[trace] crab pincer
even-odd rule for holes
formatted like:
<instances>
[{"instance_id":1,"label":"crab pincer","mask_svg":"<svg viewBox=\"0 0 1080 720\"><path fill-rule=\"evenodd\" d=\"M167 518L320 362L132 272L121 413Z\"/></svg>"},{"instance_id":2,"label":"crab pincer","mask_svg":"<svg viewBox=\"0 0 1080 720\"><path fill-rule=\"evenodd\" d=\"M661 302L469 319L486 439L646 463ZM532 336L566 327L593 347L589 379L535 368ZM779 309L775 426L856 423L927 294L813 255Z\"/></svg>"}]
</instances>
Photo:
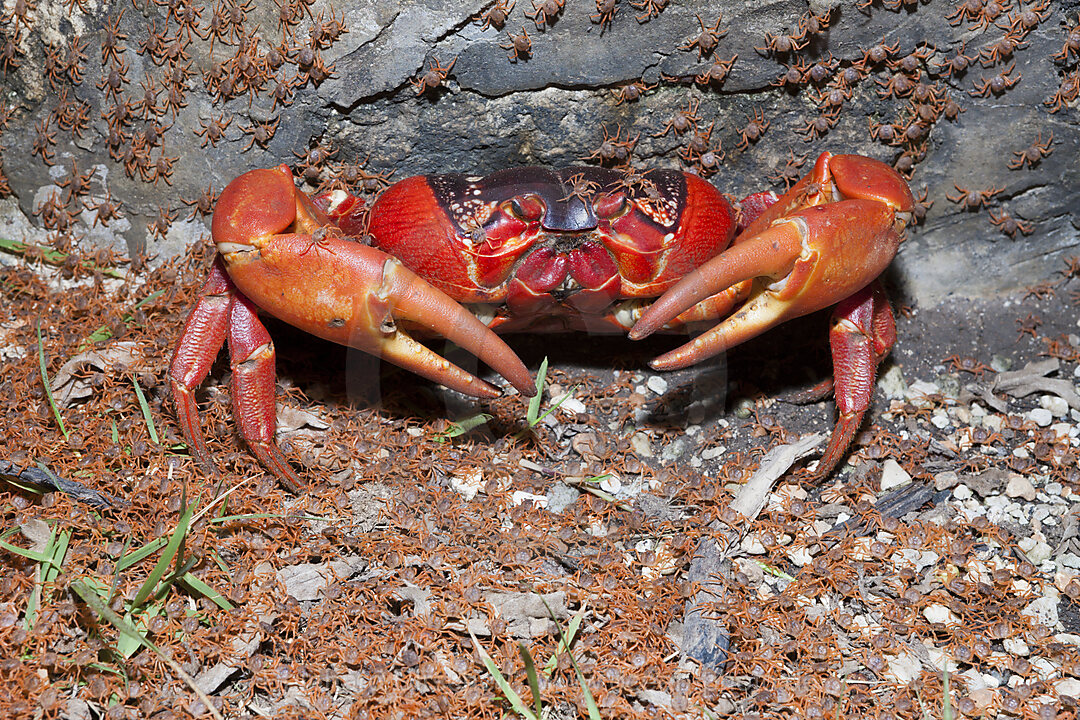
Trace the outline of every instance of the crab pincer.
<instances>
[{"instance_id":1,"label":"crab pincer","mask_svg":"<svg viewBox=\"0 0 1080 720\"><path fill-rule=\"evenodd\" d=\"M894 257L900 245L903 228L909 220L915 203L905 180L888 165L863 156L821 154L812 172L751 222L728 249L686 275L645 310L628 335L632 340L646 337L704 299L742 283L751 283L748 299L735 313L693 340L651 361L651 367L665 370L686 367L738 345L787 320L835 305L830 339L834 364L835 392L841 416L816 475L826 474L842 455L868 407L877 366L896 340L893 319L887 300L875 282Z\"/></svg>"},{"instance_id":2,"label":"crab pincer","mask_svg":"<svg viewBox=\"0 0 1080 720\"><path fill-rule=\"evenodd\" d=\"M253 171L236 179L222 192L212 223L212 234L220 255L185 326L169 372L183 431L198 460L209 461L192 396L227 337L232 365L232 398L241 433L263 463L295 490L300 481L275 445L274 345L254 310L260 307L279 319L319 337L370 353L450 388L475 397L497 397L501 391L436 354L411 336L410 328L440 335L470 352L505 377L522 395L535 395L535 387L525 365L503 341L461 305L402 265L395 257L344 236L305 194L296 190L288 167Z\"/></svg>"}]
</instances>

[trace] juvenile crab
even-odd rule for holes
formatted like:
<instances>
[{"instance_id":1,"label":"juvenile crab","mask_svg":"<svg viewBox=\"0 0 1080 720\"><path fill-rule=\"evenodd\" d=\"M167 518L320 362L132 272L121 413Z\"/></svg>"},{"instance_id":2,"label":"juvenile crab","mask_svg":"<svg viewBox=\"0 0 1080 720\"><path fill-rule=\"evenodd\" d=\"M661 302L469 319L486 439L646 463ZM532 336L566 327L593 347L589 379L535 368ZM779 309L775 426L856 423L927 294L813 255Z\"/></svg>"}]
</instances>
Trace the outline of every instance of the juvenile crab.
<instances>
[{"instance_id":1,"label":"juvenile crab","mask_svg":"<svg viewBox=\"0 0 1080 720\"><path fill-rule=\"evenodd\" d=\"M297 190L289 167L252 170L223 189L211 224L218 255L178 341L168 376L182 430L195 457L208 466L209 455L199 421L194 394L227 339L231 358L233 403L241 434L262 464L295 491L301 480L275 444L275 347L257 314L258 308L316 336L368 352L467 395L490 398L500 394L496 387L443 359L411 336L418 329L446 337L485 362L525 396L536 393L529 371L495 332L626 332L634 339L704 321L723 320L693 340L651 361L658 371L685 367L727 350L787 320L835 305L830 337L839 420L814 476L827 475L843 456L869 406L876 368L895 340L893 316L877 278L894 257L914 205L906 181L888 165L862 156L825 153L819 157L812 171L783 196L761 192L742 201L740 221L724 194L699 176L671 170L627 171L589 166L563 169L513 168L482 177L457 174L415 176L388 187L366 212L360 199L337 190L311 198ZM372 244L355 241L366 229Z\"/></svg>"}]
</instances>

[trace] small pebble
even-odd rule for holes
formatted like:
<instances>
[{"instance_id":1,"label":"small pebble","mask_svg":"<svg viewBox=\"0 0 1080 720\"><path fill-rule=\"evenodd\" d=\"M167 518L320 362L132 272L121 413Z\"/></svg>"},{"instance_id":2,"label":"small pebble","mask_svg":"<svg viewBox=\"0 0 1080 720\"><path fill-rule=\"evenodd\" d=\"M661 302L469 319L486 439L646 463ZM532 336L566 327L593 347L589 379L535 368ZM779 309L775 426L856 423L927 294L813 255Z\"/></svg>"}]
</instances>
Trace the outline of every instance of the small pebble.
<instances>
[{"instance_id":1,"label":"small pebble","mask_svg":"<svg viewBox=\"0 0 1080 720\"><path fill-rule=\"evenodd\" d=\"M934 475L935 487L938 490L942 490L954 487L959 482L958 474L953 471L944 471Z\"/></svg>"},{"instance_id":2,"label":"small pebble","mask_svg":"<svg viewBox=\"0 0 1080 720\"><path fill-rule=\"evenodd\" d=\"M744 537L741 543L741 549L748 554L757 555L761 555L765 553L766 549L760 540L756 535L749 535Z\"/></svg>"},{"instance_id":3,"label":"small pebble","mask_svg":"<svg viewBox=\"0 0 1080 720\"><path fill-rule=\"evenodd\" d=\"M1053 682L1053 690L1058 696L1065 695L1072 697L1076 697L1080 696L1080 680L1073 678L1064 678Z\"/></svg>"},{"instance_id":4,"label":"small pebble","mask_svg":"<svg viewBox=\"0 0 1080 720\"><path fill-rule=\"evenodd\" d=\"M1030 648L1024 641L1024 640L1018 637L1007 637L1002 640L1005 651L1011 654L1021 656L1026 656L1030 654Z\"/></svg>"},{"instance_id":5,"label":"small pebble","mask_svg":"<svg viewBox=\"0 0 1080 720\"><path fill-rule=\"evenodd\" d=\"M998 373L1010 370L1013 364L1011 359L1001 355L995 354L991 358L991 368Z\"/></svg>"},{"instance_id":6,"label":"small pebble","mask_svg":"<svg viewBox=\"0 0 1080 720\"><path fill-rule=\"evenodd\" d=\"M560 404L560 411L568 413L572 415L587 414L588 409L582 401L573 397L569 397ZM560 396L554 400L558 401L563 396Z\"/></svg>"},{"instance_id":7,"label":"small pebble","mask_svg":"<svg viewBox=\"0 0 1080 720\"><path fill-rule=\"evenodd\" d=\"M1039 540L1033 537L1029 537L1019 540L1018 545L1030 561L1036 564L1040 564L1051 557L1053 550L1045 541Z\"/></svg>"},{"instance_id":8,"label":"small pebble","mask_svg":"<svg viewBox=\"0 0 1080 720\"><path fill-rule=\"evenodd\" d=\"M1034 408L1027 413L1027 417L1041 427L1046 427L1050 425L1053 420L1053 416L1050 410L1043 407L1038 408Z\"/></svg>"},{"instance_id":9,"label":"small pebble","mask_svg":"<svg viewBox=\"0 0 1080 720\"><path fill-rule=\"evenodd\" d=\"M886 491L905 485L911 482L911 477L893 458L888 458L883 463L882 467L881 490Z\"/></svg>"},{"instance_id":10,"label":"small pebble","mask_svg":"<svg viewBox=\"0 0 1080 720\"><path fill-rule=\"evenodd\" d=\"M960 618L956 615L947 607L941 604L935 604L927 606L924 610L923 614L927 621L931 623L949 626L954 626L960 624Z\"/></svg>"},{"instance_id":11,"label":"small pebble","mask_svg":"<svg viewBox=\"0 0 1080 720\"><path fill-rule=\"evenodd\" d=\"M1040 403L1041 407L1047 410L1056 418L1062 418L1067 416L1069 411L1069 406L1067 402L1064 398L1054 395L1044 395L1040 397Z\"/></svg>"},{"instance_id":12,"label":"small pebble","mask_svg":"<svg viewBox=\"0 0 1080 720\"><path fill-rule=\"evenodd\" d=\"M631 448L638 457L653 457L653 452L651 448L648 436L644 433L638 432L631 437L630 442Z\"/></svg>"},{"instance_id":13,"label":"small pebble","mask_svg":"<svg viewBox=\"0 0 1080 720\"><path fill-rule=\"evenodd\" d=\"M610 473L599 482L600 489L612 495L617 494L622 487L621 479L615 473Z\"/></svg>"},{"instance_id":14,"label":"small pebble","mask_svg":"<svg viewBox=\"0 0 1080 720\"><path fill-rule=\"evenodd\" d=\"M666 380L659 376L651 376L646 383L647 387L653 392L658 395L663 395L668 390L668 384Z\"/></svg>"},{"instance_id":15,"label":"small pebble","mask_svg":"<svg viewBox=\"0 0 1080 720\"><path fill-rule=\"evenodd\" d=\"M702 450L700 455L703 460L711 460L719 457L726 452L726 447L722 445L718 446L710 447Z\"/></svg>"},{"instance_id":16,"label":"small pebble","mask_svg":"<svg viewBox=\"0 0 1080 720\"><path fill-rule=\"evenodd\" d=\"M972 498L973 494L971 489L965 485L961 484L955 487L953 491L954 497L958 500L964 500Z\"/></svg>"},{"instance_id":17,"label":"small pebble","mask_svg":"<svg viewBox=\"0 0 1080 720\"><path fill-rule=\"evenodd\" d=\"M894 365L880 377L877 384L878 387L888 399L904 399L907 390L907 386L904 380L901 369L898 365Z\"/></svg>"},{"instance_id":18,"label":"small pebble","mask_svg":"<svg viewBox=\"0 0 1080 720\"><path fill-rule=\"evenodd\" d=\"M1034 487L1030 481L1024 476L1014 474L1010 478L1007 484L1005 492L1006 496L1013 498L1022 498L1029 501L1033 501L1037 495Z\"/></svg>"},{"instance_id":19,"label":"small pebble","mask_svg":"<svg viewBox=\"0 0 1080 720\"><path fill-rule=\"evenodd\" d=\"M531 501L535 507L542 508L546 507L548 502L548 497L522 491L514 491L510 497L514 505L519 505L527 501Z\"/></svg>"}]
</instances>

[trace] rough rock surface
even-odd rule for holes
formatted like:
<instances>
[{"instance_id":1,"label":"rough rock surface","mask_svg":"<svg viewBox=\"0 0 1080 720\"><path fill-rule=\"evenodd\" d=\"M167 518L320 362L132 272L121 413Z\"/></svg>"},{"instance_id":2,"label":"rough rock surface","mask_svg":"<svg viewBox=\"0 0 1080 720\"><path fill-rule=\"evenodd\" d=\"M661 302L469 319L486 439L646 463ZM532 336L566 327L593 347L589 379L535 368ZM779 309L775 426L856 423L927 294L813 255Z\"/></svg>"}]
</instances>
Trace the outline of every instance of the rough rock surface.
<instances>
[{"instance_id":1,"label":"rough rock surface","mask_svg":"<svg viewBox=\"0 0 1080 720\"><path fill-rule=\"evenodd\" d=\"M518 0L501 29L481 19L496 3L482 0L312 2L294 1L155 3L42 0L32 7L6 0L0 25L0 68L5 88L0 136L4 174L14 200L2 209L130 253L177 254L206 234L197 200L247 169L286 162L301 169L311 148L334 148L307 176L310 190L346 165L366 161L365 171L401 178L415 173L460 170L483 172L520 164L572 165L597 152L606 134L634 138L633 165L678 167L709 173L697 153L683 159L694 131L660 133L681 111L696 106L696 127L725 158L711 180L735 195L785 186L776 176L792 156L812 158L823 149L861 153L899 164L913 160L912 188L932 203L889 272L904 302L938 303L948 295L986 295L1037 283L1051 277L1080 242L1077 95L1080 90L1079 52L1066 44L1080 19L1077 2L1018 2L996 19L963 15L957 2L899 0L848 2L616 2L612 21L603 23L593 2L569 0L553 20L538 27L530 0ZM418 92L414 83L436 62L453 66L442 85ZM997 191L983 208L967 209L954 201L959 189ZM757 112L770 123L758 141L740 144L740 132ZM804 35L794 53L765 49L767 36ZM833 112L836 122L819 138L807 138L807 123ZM717 62L737 57L721 83L698 78ZM511 61L510 35L528 31L532 49ZM103 200L122 204L106 228L94 220ZM990 222L1005 213L1023 223L1012 238ZM959 52L972 59L964 72L942 70ZM792 65L804 70L796 86L777 85ZM866 57L878 42L891 48L884 63ZM1046 148L1022 164L1019 154L1038 140ZM205 128L228 120L219 141L210 142ZM814 35L805 30L814 13L829 25ZM884 143L884 125L911 139ZM1001 73L1008 87L976 92ZM625 99L626 88L644 82L640 98ZM896 89L899 77L911 78L912 89ZM1010 53L1000 45L1006 37L1017 41ZM901 97L881 96L889 82ZM842 103L830 111L828 91ZM71 220L56 219L58 204ZM841 73L858 69L849 83ZM960 111L950 120L950 100Z\"/></svg>"}]
</instances>

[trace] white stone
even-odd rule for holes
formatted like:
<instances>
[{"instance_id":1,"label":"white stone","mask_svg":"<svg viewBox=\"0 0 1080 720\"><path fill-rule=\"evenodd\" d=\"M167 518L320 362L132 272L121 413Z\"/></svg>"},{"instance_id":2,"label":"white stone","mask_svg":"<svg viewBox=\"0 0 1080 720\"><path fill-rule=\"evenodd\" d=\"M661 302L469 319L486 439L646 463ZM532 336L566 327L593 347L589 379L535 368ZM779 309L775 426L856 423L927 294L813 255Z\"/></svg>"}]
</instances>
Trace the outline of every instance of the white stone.
<instances>
[{"instance_id":1,"label":"white stone","mask_svg":"<svg viewBox=\"0 0 1080 720\"><path fill-rule=\"evenodd\" d=\"M668 382L662 376L651 376L646 382L647 387L657 395L663 395L668 390Z\"/></svg>"},{"instance_id":2,"label":"white stone","mask_svg":"<svg viewBox=\"0 0 1080 720\"><path fill-rule=\"evenodd\" d=\"M450 476L451 487L462 495L466 501L471 501L483 487L483 474L481 469L477 468L459 474L455 473Z\"/></svg>"},{"instance_id":3,"label":"white stone","mask_svg":"<svg viewBox=\"0 0 1080 720\"><path fill-rule=\"evenodd\" d=\"M1035 500L1036 495L1036 491L1030 480L1021 475L1013 474L1009 479L1005 491L1006 496L1013 498L1022 498L1029 501Z\"/></svg>"},{"instance_id":4,"label":"white stone","mask_svg":"<svg viewBox=\"0 0 1080 720\"><path fill-rule=\"evenodd\" d=\"M1041 427L1046 427L1050 425L1053 420L1053 416L1050 410L1042 407L1038 408L1034 408L1027 413L1027 417Z\"/></svg>"},{"instance_id":5,"label":"white stone","mask_svg":"<svg viewBox=\"0 0 1080 720\"><path fill-rule=\"evenodd\" d=\"M1056 395L1044 395L1040 397L1040 406L1045 409L1049 410L1053 417L1058 418L1062 418L1068 416L1069 406L1065 399Z\"/></svg>"},{"instance_id":6,"label":"white stone","mask_svg":"<svg viewBox=\"0 0 1080 720\"><path fill-rule=\"evenodd\" d=\"M547 506L548 501L548 497L522 491L516 491L512 493L512 501L515 505L519 505L526 501L531 500L536 507L543 508Z\"/></svg>"},{"instance_id":7,"label":"white stone","mask_svg":"<svg viewBox=\"0 0 1080 720\"><path fill-rule=\"evenodd\" d=\"M916 572L920 572L925 568L936 564L940 558L940 554L928 550L924 551L910 548L905 548L895 553L891 558L895 564L903 564L912 566Z\"/></svg>"},{"instance_id":8,"label":"white stone","mask_svg":"<svg viewBox=\"0 0 1080 720\"><path fill-rule=\"evenodd\" d=\"M963 484L959 484L954 488L953 493L954 497L958 500L966 500L973 497L973 492L969 487Z\"/></svg>"},{"instance_id":9,"label":"white stone","mask_svg":"<svg viewBox=\"0 0 1080 720\"><path fill-rule=\"evenodd\" d=\"M903 377L901 369L899 365L892 365L879 379L876 386L883 392L888 399L903 399L906 393L907 387Z\"/></svg>"},{"instance_id":10,"label":"white stone","mask_svg":"<svg viewBox=\"0 0 1080 720\"><path fill-rule=\"evenodd\" d=\"M1065 439L1069 437L1078 430L1076 426L1070 423L1064 422L1059 422L1051 425L1051 428L1059 438Z\"/></svg>"},{"instance_id":11,"label":"white stone","mask_svg":"<svg viewBox=\"0 0 1080 720\"><path fill-rule=\"evenodd\" d=\"M1018 545L1032 563L1039 564L1050 558L1052 553L1052 549L1047 543L1032 536L1028 536L1018 541Z\"/></svg>"},{"instance_id":12,"label":"white stone","mask_svg":"<svg viewBox=\"0 0 1080 720\"><path fill-rule=\"evenodd\" d=\"M1030 653L1030 648L1022 638L1016 637L1008 637L1003 640L1003 646L1006 652L1013 655L1017 655L1027 657Z\"/></svg>"},{"instance_id":13,"label":"white stone","mask_svg":"<svg viewBox=\"0 0 1080 720\"><path fill-rule=\"evenodd\" d=\"M789 548L787 554L792 563L800 567L803 567L809 564L813 558L805 547Z\"/></svg>"},{"instance_id":14,"label":"white stone","mask_svg":"<svg viewBox=\"0 0 1080 720\"><path fill-rule=\"evenodd\" d=\"M1054 691L1059 695L1067 695L1071 697L1076 697L1080 696L1080 680L1070 677L1066 677L1053 682Z\"/></svg>"},{"instance_id":15,"label":"white stone","mask_svg":"<svg viewBox=\"0 0 1080 720\"><path fill-rule=\"evenodd\" d=\"M613 495L619 492L622 487L621 479L615 473L609 473L600 480L599 486L601 490Z\"/></svg>"},{"instance_id":16,"label":"white stone","mask_svg":"<svg viewBox=\"0 0 1080 720\"><path fill-rule=\"evenodd\" d=\"M886 491L905 485L911 482L911 477L893 458L888 458L883 463L882 467L881 490Z\"/></svg>"},{"instance_id":17,"label":"white stone","mask_svg":"<svg viewBox=\"0 0 1080 720\"><path fill-rule=\"evenodd\" d=\"M631 448L638 457L653 457L653 453L650 446L650 442L648 436L642 432L636 432L630 439Z\"/></svg>"},{"instance_id":18,"label":"white stone","mask_svg":"<svg viewBox=\"0 0 1080 720\"><path fill-rule=\"evenodd\" d=\"M701 451L700 455L703 460L710 460L719 457L726 452L726 447L722 445L708 448Z\"/></svg>"},{"instance_id":19,"label":"white stone","mask_svg":"<svg viewBox=\"0 0 1080 720\"><path fill-rule=\"evenodd\" d=\"M1053 628L1057 626L1059 621L1057 609L1058 599L1054 597L1044 596L1033 601L1021 610L1021 614L1031 617L1036 621L1048 627Z\"/></svg>"},{"instance_id":20,"label":"white stone","mask_svg":"<svg viewBox=\"0 0 1080 720\"><path fill-rule=\"evenodd\" d=\"M569 413L572 415L583 414L587 414L587 406L580 400L573 397L569 397L560 404L560 411Z\"/></svg>"},{"instance_id":21,"label":"white stone","mask_svg":"<svg viewBox=\"0 0 1080 720\"><path fill-rule=\"evenodd\" d=\"M934 414L931 418L930 423L939 429L943 429L949 426L951 421L943 411Z\"/></svg>"},{"instance_id":22,"label":"white stone","mask_svg":"<svg viewBox=\"0 0 1080 720\"><path fill-rule=\"evenodd\" d=\"M906 393L905 393L907 400L918 406L923 406L929 404L926 396L940 394L941 390L937 384L921 380L915 380L909 387Z\"/></svg>"},{"instance_id":23,"label":"white stone","mask_svg":"<svg viewBox=\"0 0 1080 720\"><path fill-rule=\"evenodd\" d=\"M906 685L921 675L922 670L920 661L915 653L905 648L900 650L896 655L885 655L888 668L885 675L897 682Z\"/></svg>"},{"instance_id":24,"label":"white stone","mask_svg":"<svg viewBox=\"0 0 1080 720\"><path fill-rule=\"evenodd\" d=\"M688 441L684 436L679 436L673 441L662 448L661 455L661 459L667 462L674 461L683 455L687 451Z\"/></svg>"},{"instance_id":25,"label":"white stone","mask_svg":"<svg viewBox=\"0 0 1080 720\"><path fill-rule=\"evenodd\" d=\"M923 610L923 614L928 622L950 626L957 626L960 622L960 618L951 611L947 606L940 604L933 604L928 606Z\"/></svg>"},{"instance_id":26,"label":"white stone","mask_svg":"<svg viewBox=\"0 0 1080 720\"><path fill-rule=\"evenodd\" d=\"M748 554L757 555L761 555L765 553L766 549L760 540L756 535L745 536L740 544L742 550Z\"/></svg>"}]
</instances>

